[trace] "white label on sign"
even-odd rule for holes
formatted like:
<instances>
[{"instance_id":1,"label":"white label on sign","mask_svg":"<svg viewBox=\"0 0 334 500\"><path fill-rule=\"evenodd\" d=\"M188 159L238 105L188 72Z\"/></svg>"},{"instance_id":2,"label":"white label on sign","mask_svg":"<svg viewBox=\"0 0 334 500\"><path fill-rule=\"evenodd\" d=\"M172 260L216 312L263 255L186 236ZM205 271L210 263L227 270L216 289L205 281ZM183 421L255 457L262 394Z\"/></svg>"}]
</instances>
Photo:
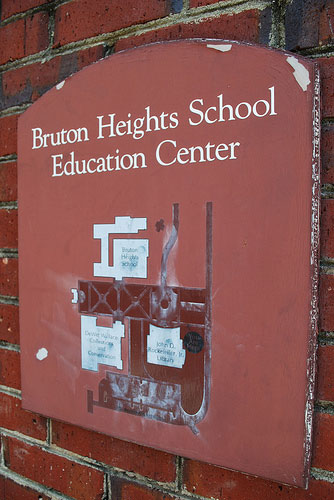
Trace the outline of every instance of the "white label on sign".
<instances>
[{"instance_id":1,"label":"white label on sign","mask_svg":"<svg viewBox=\"0 0 334 500\"><path fill-rule=\"evenodd\" d=\"M94 316L87 316L81 315L81 341L82 363L82 368L93 371L98 371L98 364L103 364L122 369L123 365L121 357L121 338L124 337L124 326L120 321L116 321L113 325L113 327L104 327L96 325L97 318Z\"/></svg>"},{"instance_id":2,"label":"white label on sign","mask_svg":"<svg viewBox=\"0 0 334 500\"><path fill-rule=\"evenodd\" d=\"M147 278L147 270L148 246L148 240L140 239L113 239L113 260L114 262L113 271L115 279L119 280L125 277Z\"/></svg>"},{"instance_id":3,"label":"white label on sign","mask_svg":"<svg viewBox=\"0 0 334 500\"><path fill-rule=\"evenodd\" d=\"M150 324L150 333L147 338L147 362L150 363L164 366L168 366L178 368L182 368L185 361L185 351L182 346L182 341L180 337L180 328L160 328Z\"/></svg>"},{"instance_id":4,"label":"white label on sign","mask_svg":"<svg viewBox=\"0 0 334 500\"><path fill-rule=\"evenodd\" d=\"M94 262L94 276L109 277L115 277L115 279L121 279L124 277L132 277L134 274L126 274L120 275L119 270L115 270L115 266L109 266L109 234L124 234L128 233L132 234L136 234L141 230L146 230L147 226L147 218L132 218L128 216L122 216L120 217L115 217L115 224L94 224L93 229L93 235L94 239L101 239L101 262ZM146 276L134 276L137 277L147 277Z\"/></svg>"}]
</instances>

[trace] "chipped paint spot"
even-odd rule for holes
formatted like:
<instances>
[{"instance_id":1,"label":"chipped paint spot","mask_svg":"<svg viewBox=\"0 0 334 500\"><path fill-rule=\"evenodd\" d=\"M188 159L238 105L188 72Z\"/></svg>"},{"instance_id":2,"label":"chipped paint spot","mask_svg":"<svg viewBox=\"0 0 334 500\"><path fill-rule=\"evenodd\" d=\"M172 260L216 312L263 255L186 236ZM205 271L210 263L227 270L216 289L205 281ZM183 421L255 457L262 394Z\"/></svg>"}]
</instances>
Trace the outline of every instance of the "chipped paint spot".
<instances>
[{"instance_id":1,"label":"chipped paint spot","mask_svg":"<svg viewBox=\"0 0 334 500\"><path fill-rule=\"evenodd\" d=\"M296 57L290 56L286 58L288 63L294 70L293 74L297 82L303 90L304 91L306 91L309 84L310 84L309 71L298 61Z\"/></svg>"},{"instance_id":2,"label":"chipped paint spot","mask_svg":"<svg viewBox=\"0 0 334 500\"><path fill-rule=\"evenodd\" d=\"M71 288L71 292L73 295L72 302L71 300L72 304L77 304L79 300L79 294L77 289L75 288Z\"/></svg>"},{"instance_id":3,"label":"chipped paint spot","mask_svg":"<svg viewBox=\"0 0 334 500\"><path fill-rule=\"evenodd\" d=\"M223 52L227 52L231 50L232 46L232 44L219 44L221 45L215 44L207 44L207 47L210 48Z\"/></svg>"},{"instance_id":4,"label":"chipped paint spot","mask_svg":"<svg viewBox=\"0 0 334 500\"><path fill-rule=\"evenodd\" d=\"M6 257L7 258L3 258L2 261L4 265L7 265L8 263L8 258Z\"/></svg>"},{"instance_id":5,"label":"chipped paint spot","mask_svg":"<svg viewBox=\"0 0 334 500\"><path fill-rule=\"evenodd\" d=\"M63 85L64 87L65 81L65 80L56 85L56 89L58 90L62 89Z\"/></svg>"},{"instance_id":6,"label":"chipped paint spot","mask_svg":"<svg viewBox=\"0 0 334 500\"><path fill-rule=\"evenodd\" d=\"M46 358L47 358L48 354L48 352L46 348L43 348L39 349L36 355L36 358L41 361Z\"/></svg>"}]
</instances>

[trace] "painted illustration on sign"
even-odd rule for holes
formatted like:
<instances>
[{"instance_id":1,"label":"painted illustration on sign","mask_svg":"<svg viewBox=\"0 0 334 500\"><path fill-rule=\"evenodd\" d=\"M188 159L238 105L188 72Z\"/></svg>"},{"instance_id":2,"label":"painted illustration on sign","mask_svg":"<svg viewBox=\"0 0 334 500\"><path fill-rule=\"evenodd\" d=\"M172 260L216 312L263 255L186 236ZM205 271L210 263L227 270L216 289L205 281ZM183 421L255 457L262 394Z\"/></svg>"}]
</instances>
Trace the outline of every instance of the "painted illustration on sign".
<instances>
[{"instance_id":1,"label":"painted illustration on sign","mask_svg":"<svg viewBox=\"0 0 334 500\"><path fill-rule=\"evenodd\" d=\"M178 231L181 220L179 203L172 205L172 230L161 256L161 277L159 285L141 284L130 284L125 279L131 277L146 279L149 256L149 239L118 238L119 233L127 236L144 232L147 228L147 218L133 218L126 216L116 216L113 224L94 224L94 238L100 240L100 262L94 264L94 277L115 278L111 281L79 281L78 288L71 289L73 296L72 303L78 303L78 310L81 315L82 368L97 372L99 364L123 370L122 339L127 329L128 349L128 373L117 373L106 369L105 377L100 381L97 401L92 390L87 390L87 409L92 413L95 405L169 423L189 426L194 433L199 433L195 424L203 419L208 408L210 393L211 325L212 249L212 203L208 202L206 208L206 253L205 272L206 288L175 287L167 285L167 263L169 255L178 239ZM112 318L112 327L98 326L98 321L101 316ZM112 237L113 265L109 266L110 236Z\"/></svg>"}]
</instances>

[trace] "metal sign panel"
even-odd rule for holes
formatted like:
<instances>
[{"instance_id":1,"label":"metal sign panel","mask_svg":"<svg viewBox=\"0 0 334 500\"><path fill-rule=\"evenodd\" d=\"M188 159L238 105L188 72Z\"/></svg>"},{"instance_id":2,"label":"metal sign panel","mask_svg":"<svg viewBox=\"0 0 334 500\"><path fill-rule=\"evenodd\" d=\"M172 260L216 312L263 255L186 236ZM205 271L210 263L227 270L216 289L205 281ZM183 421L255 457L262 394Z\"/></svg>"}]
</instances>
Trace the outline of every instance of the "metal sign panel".
<instances>
[{"instance_id":1,"label":"metal sign panel","mask_svg":"<svg viewBox=\"0 0 334 500\"><path fill-rule=\"evenodd\" d=\"M291 484L305 485L309 463L317 300L317 259L319 191L318 152L319 147L317 74L313 63L283 52L233 42L195 40L151 45L116 54L83 70L59 84L29 108L19 120L19 258L23 404L26 409L149 446Z\"/></svg>"}]
</instances>

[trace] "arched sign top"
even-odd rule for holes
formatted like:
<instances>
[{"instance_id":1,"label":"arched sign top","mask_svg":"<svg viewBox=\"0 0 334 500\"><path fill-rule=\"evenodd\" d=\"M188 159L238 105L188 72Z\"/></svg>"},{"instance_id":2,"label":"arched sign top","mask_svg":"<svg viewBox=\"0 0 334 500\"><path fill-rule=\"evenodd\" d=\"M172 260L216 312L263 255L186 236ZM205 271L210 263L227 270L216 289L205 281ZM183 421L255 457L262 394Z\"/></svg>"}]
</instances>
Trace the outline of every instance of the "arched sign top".
<instances>
[{"instance_id":1,"label":"arched sign top","mask_svg":"<svg viewBox=\"0 0 334 500\"><path fill-rule=\"evenodd\" d=\"M315 64L285 52L223 40L188 40L154 44L116 54L83 70L54 87L27 110L19 121L19 231L23 401L24 407L52 417L146 445L291 484L306 485L308 471L316 325L316 291L319 191L319 93Z\"/></svg>"}]
</instances>

